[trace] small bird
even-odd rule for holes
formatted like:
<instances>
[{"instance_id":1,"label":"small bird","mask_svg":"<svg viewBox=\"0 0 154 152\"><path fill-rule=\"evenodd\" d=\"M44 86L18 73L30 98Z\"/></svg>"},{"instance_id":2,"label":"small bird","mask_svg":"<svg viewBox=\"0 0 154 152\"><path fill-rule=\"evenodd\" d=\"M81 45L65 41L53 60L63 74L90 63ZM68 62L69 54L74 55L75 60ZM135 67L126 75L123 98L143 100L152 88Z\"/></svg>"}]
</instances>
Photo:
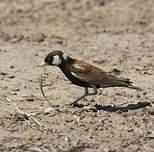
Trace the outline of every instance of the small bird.
<instances>
[{"instance_id":1,"label":"small bird","mask_svg":"<svg viewBox=\"0 0 154 152\"><path fill-rule=\"evenodd\" d=\"M80 60L74 59L68 56L63 52L59 50L55 50L47 55L41 65L42 66L50 65L53 66L58 66L60 69L70 81L74 84L85 88L85 94L72 103L74 104L73 105L77 104L78 101L83 98L90 95L96 95L98 92L98 88L117 87L124 87L141 91L142 89L138 87L132 85L132 83L129 79L119 78L106 72L101 69L97 67ZM93 93L89 93L88 90L88 88L93 88L94 92Z\"/></svg>"}]
</instances>

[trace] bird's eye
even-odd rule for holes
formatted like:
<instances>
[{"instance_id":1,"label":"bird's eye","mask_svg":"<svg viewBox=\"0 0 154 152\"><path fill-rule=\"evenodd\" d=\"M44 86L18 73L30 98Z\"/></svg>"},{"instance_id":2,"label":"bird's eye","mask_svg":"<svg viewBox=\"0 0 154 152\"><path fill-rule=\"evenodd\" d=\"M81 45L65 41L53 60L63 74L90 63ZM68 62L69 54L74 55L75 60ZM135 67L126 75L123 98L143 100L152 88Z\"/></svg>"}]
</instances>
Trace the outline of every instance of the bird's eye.
<instances>
[{"instance_id":1,"label":"bird's eye","mask_svg":"<svg viewBox=\"0 0 154 152\"><path fill-rule=\"evenodd\" d=\"M45 59L45 62L50 63L52 63L53 59L54 58L48 57Z\"/></svg>"}]
</instances>

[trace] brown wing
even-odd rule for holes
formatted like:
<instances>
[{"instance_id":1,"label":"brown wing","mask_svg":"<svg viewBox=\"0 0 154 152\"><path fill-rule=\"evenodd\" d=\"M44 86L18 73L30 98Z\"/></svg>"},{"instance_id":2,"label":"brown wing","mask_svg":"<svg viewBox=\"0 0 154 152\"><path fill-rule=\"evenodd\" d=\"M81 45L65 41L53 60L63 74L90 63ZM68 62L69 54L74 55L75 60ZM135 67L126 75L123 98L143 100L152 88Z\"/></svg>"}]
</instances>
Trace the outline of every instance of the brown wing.
<instances>
[{"instance_id":1,"label":"brown wing","mask_svg":"<svg viewBox=\"0 0 154 152\"><path fill-rule=\"evenodd\" d=\"M120 86L127 87L131 86L131 84L132 82L128 79L119 78L104 71L94 66L89 64L82 61L76 60L74 64L75 65L70 66L70 68L69 69L72 74L73 75L79 79L83 81L87 82L91 85L94 85L105 88L105 87Z\"/></svg>"},{"instance_id":2,"label":"brown wing","mask_svg":"<svg viewBox=\"0 0 154 152\"><path fill-rule=\"evenodd\" d=\"M82 61L77 60L72 67L71 65L70 67L70 71L72 74L73 75L80 79L80 80L85 81L92 85L95 85L100 83L104 77L106 77L108 74L104 71L94 66L89 64Z\"/></svg>"}]
</instances>

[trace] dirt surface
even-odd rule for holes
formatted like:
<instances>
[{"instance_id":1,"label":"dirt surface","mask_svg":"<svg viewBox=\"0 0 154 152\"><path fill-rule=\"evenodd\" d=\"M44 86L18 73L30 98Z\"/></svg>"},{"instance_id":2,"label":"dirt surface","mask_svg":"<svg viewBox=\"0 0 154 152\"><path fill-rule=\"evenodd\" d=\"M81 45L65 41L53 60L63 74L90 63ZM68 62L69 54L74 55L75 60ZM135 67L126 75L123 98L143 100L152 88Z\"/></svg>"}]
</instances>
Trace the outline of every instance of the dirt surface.
<instances>
[{"instance_id":1,"label":"dirt surface","mask_svg":"<svg viewBox=\"0 0 154 152\"><path fill-rule=\"evenodd\" d=\"M1 106L0 111L0 152L20 152L24 151L33 152L146 152L154 152L154 0L1 0L0 4L0 102ZM67 105L79 97L84 94L84 89L70 83L58 68L52 67L41 68L40 65L46 54L56 49L60 49L72 57L83 60L121 77L130 78L136 86L143 88L144 92L139 92L125 88L116 88L100 89L101 93L96 96L92 96L80 101L80 107L72 107ZM43 88L47 97L50 101L58 109L51 109L49 105L42 96L39 86L40 74L43 74L43 83L48 85Z\"/></svg>"}]
</instances>

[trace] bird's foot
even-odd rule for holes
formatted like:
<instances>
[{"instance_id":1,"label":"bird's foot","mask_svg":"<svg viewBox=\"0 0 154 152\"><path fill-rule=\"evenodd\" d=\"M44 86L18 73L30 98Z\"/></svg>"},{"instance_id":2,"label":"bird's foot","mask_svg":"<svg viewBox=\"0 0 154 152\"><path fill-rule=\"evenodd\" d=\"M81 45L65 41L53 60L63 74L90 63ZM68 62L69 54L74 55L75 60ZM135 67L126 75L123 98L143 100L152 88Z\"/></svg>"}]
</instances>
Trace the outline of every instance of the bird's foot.
<instances>
[{"instance_id":1,"label":"bird's foot","mask_svg":"<svg viewBox=\"0 0 154 152\"><path fill-rule=\"evenodd\" d=\"M80 104L79 105L78 100L75 100L75 101L68 104L66 105L68 106L81 108L85 106L86 105Z\"/></svg>"},{"instance_id":2,"label":"bird's foot","mask_svg":"<svg viewBox=\"0 0 154 152\"><path fill-rule=\"evenodd\" d=\"M82 108L83 106L83 104L80 104L75 101L71 103L70 102L69 106Z\"/></svg>"},{"instance_id":3,"label":"bird's foot","mask_svg":"<svg viewBox=\"0 0 154 152\"><path fill-rule=\"evenodd\" d=\"M85 99L83 100L88 101L85 97L87 96L85 95L81 96L80 98L78 98L73 102L67 105L70 106L77 107L81 108L85 106L82 104L78 104L78 101L82 99Z\"/></svg>"}]
</instances>

